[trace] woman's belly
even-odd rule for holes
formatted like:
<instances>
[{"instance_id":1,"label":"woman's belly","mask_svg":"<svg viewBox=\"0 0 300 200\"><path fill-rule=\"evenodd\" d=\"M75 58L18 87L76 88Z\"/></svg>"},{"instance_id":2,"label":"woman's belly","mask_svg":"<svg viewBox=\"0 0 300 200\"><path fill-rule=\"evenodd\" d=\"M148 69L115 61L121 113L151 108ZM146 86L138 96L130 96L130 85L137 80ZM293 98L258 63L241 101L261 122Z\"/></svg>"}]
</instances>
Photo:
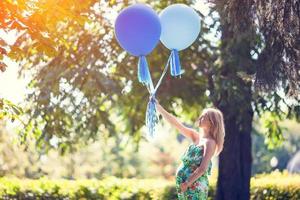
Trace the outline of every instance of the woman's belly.
<instances>
[{"instance_id":1,"label":"woman's belly","mask_svg":"<svg viewBox=\"0 0 300 200\"><path fill-rule=\"evenodd\" d=\"M200 194L204 195L204 194L206 195L208 191L208 180L206 176L201 176L195 181L193 183L190 187L187 188L187 193L189 190L189 193L194 193L198 195ZM193 172L191 168L188 166L183 164L179 164L181 165L177 168L176 175L176 188L178 193L180 194L181 192L181 187L180 189L181 184L187 180ZM202 198L200 199L204 199L206 198Z\"/></svg>"},{"instance_id":2,"label":"woman's belly","mask_svg":"<svg viewBox=\"0 0 300 200\"><path fill-rule=\"evenodd\" d=\"M184 165L184 163L181 163L177 169L176 172L176 183L180 184L186 181L192 174L197 168L199 166L193 165L194 166ZM198 181L200 180L206 182L208 178L207 177L203 175L204 176L200 176L197 180Z\"/></svg>"},{"instance_id":3,"label":"woman's belly","mask_svg":"<svg viewBox=\"0 0 300 200\"><path fill-rule=\"evenodd\" d=\"M182 163L181 163L179 167L177 168L176 175L176 183L179 184L183 183L184 182L188 179L192 172L190 168Z\"/></svg>"}]
</instances>

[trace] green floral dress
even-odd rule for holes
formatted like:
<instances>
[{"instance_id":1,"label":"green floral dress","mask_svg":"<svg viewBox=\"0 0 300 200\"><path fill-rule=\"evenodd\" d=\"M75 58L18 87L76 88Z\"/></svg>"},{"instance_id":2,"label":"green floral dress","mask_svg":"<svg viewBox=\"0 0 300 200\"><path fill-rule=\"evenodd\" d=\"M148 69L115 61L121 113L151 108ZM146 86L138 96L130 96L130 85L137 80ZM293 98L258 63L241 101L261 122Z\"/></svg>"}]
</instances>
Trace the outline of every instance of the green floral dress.
<instances>
[{"instance_id":1,"label":"green floral dress","mask_svg":"<svg viewBox=\"0 0 300 200\"><path fill-rule=\"evenodd\" d=\"M182 162L176 172L176 185L177 195L179 200L206 200L208 195L208 188L209 184L208 179L208 175L211 175L212 162L210 161L208 168L204 174L200 177L189 187L187 189L184 193L182 192L180 187L181 183L185 182L194 171L199 167L203 157L203 146L196 145L193 143L191 144L190 144L188 148L181 157Z\"/></svg>"}]
</instances>

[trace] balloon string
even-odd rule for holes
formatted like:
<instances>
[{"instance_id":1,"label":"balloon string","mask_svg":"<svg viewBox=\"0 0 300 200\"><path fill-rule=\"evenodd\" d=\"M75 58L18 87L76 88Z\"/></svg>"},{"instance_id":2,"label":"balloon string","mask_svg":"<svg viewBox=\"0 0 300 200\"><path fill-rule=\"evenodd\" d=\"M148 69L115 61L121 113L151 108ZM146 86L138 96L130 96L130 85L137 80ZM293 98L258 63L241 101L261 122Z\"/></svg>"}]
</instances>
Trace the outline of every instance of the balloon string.
<instances>
[{"instance_id":1,"label":"balloon string","mask_svg":"<svg viewBox=\"0 0 300 200\"><path fill-rule=\"evenodd\" d=\"M157 116L155 100L155 95L160 85L162 80L166 73L167 72L170 60L171 56L172 58L172 53L171 53L168 60L166 65L160 78L158 82L157 83L155 89L152 81L151 74L149 78L150 79L148 84L146 84L146 86L149 92L150 96L149 101L147 105L146 115L145 119L147 128L148 128L148 134L146 135L153 137L155 132L155 127L159 120Z\"/></svg>"},{"instance_id":2,"label":"balloon string","mask_svg":"<svg viewBox=\"0 0 300 200\"><path fill-rule=\"evenodd\" d=\"M172 51L168 59L162 74L154 89L154 85L153 84L151 76L150 79L150 85L147 85L147 89L148 89L150 95L150 99L151 99L153 95L154 97L158 89L158 87L159 87L161 83L163 78L167 72L171 57L172 57L173 53Z\"/></svg>"}]
</instances>

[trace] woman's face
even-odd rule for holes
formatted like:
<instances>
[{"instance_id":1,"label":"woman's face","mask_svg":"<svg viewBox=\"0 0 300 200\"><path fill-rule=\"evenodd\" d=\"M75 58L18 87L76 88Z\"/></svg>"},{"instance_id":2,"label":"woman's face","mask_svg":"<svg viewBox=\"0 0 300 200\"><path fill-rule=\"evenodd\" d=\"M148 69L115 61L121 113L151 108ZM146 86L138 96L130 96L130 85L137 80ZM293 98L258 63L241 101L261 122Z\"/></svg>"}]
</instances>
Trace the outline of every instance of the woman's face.
<instances>
[{"instance_id":1,"label":"woman's face","mask_svg":"<svg viewBox=\"0 0 300 200\"><path fill-rule=\"evenodd\" d=\"M198 119L197 120L199 127L204 128L210 128L211 124L209 118L208 119L208 114L206 113L202 113Z\"/></svg>"}]
</instances>

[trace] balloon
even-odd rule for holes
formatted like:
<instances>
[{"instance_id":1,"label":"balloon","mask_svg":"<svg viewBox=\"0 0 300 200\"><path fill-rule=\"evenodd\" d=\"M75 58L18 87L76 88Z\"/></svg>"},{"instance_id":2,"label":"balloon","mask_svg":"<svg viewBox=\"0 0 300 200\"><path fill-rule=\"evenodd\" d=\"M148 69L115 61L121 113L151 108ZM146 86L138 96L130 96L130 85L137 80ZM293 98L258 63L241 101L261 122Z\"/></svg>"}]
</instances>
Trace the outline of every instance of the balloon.
<instances>
[{"instance_id":1,"label":"balloon","mask_svg":"<svg viewBox=\"0 0 300 200\"><path fill-rule=\"evenodd\" d=\"M150 86L152 81L148 66L147 61L145 56L151 52L155 47L158 43L160 38L161 32L161 26L159 18L155 11L148 5L139 3L128 7L122 10L118 16L115 22L115 35L117 40L121 47L134 56L139 56L138 69L138 81L147 86Z\"/></svg>"},{"instance_id":2,"label":"balloon","mask_svg":"<svg viewBox=\"0 0 300 200\"><path fill-rule=\"evenodd\" d=\"M159 15L160 20L162 29L160 40L167 48L171 50L170 61L170 69L171 75L176 77L180 75L185 72L181 70L181 66L178 51L182 50L190 46L197 38L199 34L200 30L200 17L194 9L184 4L174 4L165 8Z\"/></svg>"},{"instance_id":3,"label":"balloon","mask_svg":"<svg viewBox=\"0 0 300 200\"><path fill-rule=\"evenodd\" d=\"M200 17L194 9L184 4L174 4L165 8L159 15L162 30L160 40L167 48L171 50L175 49L178 51L182 50L190 46L197 38L200 32Z\"/></svg>"},{"instance_id":4,"label":"balloon","mask_svg":"<svg viewBox=\"0 0 300 200\"><path fill-rule=\"evenodd\" d=\"M135 56L144 56L150 53L155 47L158 43L160 38L161 32L161 26L159 18L155 11L149 6L145 4L140 4L140 3L128 7L122 10L118 16L115 23L115 35L121 47L127 51L131 54Z\"/></svg>"}]
</instances>

